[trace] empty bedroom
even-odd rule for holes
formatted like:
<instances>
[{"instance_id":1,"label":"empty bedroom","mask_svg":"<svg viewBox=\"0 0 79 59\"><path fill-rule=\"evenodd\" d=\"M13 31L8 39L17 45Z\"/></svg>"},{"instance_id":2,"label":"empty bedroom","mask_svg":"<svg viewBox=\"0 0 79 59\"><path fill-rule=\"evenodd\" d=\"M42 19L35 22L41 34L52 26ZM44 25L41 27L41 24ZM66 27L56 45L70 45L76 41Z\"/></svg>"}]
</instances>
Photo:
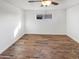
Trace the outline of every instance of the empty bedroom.
<instances>
[{"instance_id":1,"label":"empty bedroom","mask_svg":"<svg viewBox=\"0 0 79 59\"><path fill-rule=\"evenodd\" d=\"M79 59L79 0L0 0L0 59Z\"/></svg>"}]
</instances>

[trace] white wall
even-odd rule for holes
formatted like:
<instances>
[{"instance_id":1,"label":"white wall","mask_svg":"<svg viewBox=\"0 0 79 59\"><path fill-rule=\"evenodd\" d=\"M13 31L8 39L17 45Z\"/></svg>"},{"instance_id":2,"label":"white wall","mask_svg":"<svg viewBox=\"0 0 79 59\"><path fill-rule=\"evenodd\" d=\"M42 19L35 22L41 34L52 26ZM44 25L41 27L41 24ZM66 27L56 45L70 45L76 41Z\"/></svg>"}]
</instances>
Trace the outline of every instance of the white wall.
<instances>
[{"instance_id":1,"label":"white wall","mask_svg":"<svg viewBox=\"0 0 79 59\"><path fill-rule=\"evenodd\" d=\"M75 5L77 6L73 6L72 8L67 9L67 35L69 36L78 42L79 42L79 5Z\"/></svg>"},{"instance_id":2,"label":"white wall","mask_svg":"<svg viewBox=\"0 0 79 59\"><path fill-rule=\"evenodd\" d=\"M54 34L54 35L58 34L62 35L66 33L66 21L65 17L66 15L66 11L64 10L26 10L25 13L26 17L25 15L25 21L26 19L25 23L26 31L25 29L26 33L27 34ZM52 13L52 19L49 19L37 20L36 17L37 14L41 14L42 13Z\"/></svg>"},{"instance_id":3,"label":"white wall","mask_svg":"<svg viewBox=\"0 0 79 59\"><path fill-rule=\"evenodd\" d=\"M20 9L13 6L1 0L0 1L0 53L1 53L15 42L18 38L24 34L24 33L23 30L24 32L23 22L22 17L23 19L22 12Z\"/></svg>"}]
</instances>

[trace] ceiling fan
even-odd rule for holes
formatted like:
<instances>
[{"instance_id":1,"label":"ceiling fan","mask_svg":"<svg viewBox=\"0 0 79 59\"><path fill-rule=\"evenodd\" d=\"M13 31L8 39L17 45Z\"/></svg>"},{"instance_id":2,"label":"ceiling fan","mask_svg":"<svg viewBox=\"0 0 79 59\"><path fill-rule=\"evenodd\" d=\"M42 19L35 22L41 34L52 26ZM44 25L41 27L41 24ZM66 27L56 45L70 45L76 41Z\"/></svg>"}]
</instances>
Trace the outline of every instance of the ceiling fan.
<instances>
[{"instance_id":1,"label":"ceiling fan","mask_svg":"<svg viewBox=\"0 0 79 59\"><path fill-rule=\"evenodd\" d=\"M28 1L30 3L41 2L41 6L43 7L44 6L48 6L52 4L55 5L56 5L60 4L56 2L51 0L32 0Z\"/></svg>"}]
</instances>

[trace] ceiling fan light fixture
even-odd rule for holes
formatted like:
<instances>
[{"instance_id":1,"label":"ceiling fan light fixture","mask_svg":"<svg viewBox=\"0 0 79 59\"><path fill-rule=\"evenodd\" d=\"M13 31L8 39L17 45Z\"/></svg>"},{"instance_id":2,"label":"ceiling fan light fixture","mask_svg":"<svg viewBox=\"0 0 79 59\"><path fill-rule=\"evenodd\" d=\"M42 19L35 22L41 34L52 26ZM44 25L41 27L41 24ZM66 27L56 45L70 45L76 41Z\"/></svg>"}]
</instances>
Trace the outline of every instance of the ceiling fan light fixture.
<instances>
[{"instance_id":1,"label":"ceiling fan light fixture","mask_svg":"<svg viewBox=\"0 0 79 59\"><path fill-rule=\"evenodd\" d=\"M42 1L42 5L45 6L49 6L51 3L51 1L49 0L44 0L46 1Z\"/></svg>"}]
</instances>

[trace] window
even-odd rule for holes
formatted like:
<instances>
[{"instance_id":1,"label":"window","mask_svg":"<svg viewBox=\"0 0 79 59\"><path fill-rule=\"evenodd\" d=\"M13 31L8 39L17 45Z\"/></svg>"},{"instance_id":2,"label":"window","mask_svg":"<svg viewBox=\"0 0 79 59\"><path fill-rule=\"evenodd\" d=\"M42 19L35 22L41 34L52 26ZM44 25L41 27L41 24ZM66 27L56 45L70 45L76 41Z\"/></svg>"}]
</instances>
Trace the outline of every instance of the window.
<instances>
[{"instance_id":1,"label":"window","mask_svg":"<svg viewBox=\"0 0 79 59\"><path fill-rule=\"evenodd\" d=\"M36 16L36 19L52 19L52 14L40 14Z\"/></svg>"}]
</instances>

